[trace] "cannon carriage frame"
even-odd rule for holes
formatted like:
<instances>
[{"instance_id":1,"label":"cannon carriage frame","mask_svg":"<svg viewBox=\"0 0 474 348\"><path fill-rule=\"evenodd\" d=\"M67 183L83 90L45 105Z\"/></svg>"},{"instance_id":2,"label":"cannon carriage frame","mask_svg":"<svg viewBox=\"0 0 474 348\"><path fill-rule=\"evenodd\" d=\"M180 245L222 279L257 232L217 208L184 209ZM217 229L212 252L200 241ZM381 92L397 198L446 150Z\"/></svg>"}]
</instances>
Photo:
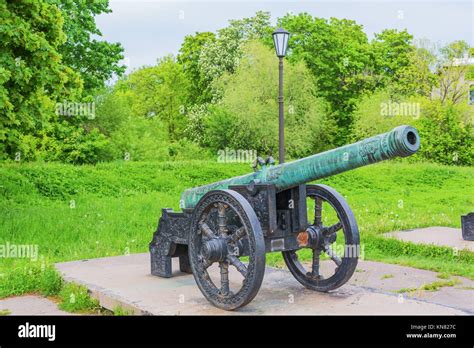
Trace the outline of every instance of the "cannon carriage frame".
<instances>
[{"instance_id":1,"label":"cannon carriage frame","mask_svg":"<svg viewBox=\"0 0 474 348\"><path fill-rule=\"evenodd\" d=\"M179 257L179 271L193 274L197 284L204 296L214 305L225 310L233 310L248 304L256 295L262 283L265 270L266 253L281 252L286 265L295 279L309 289L326 292L333 290L345 284L355 271L360 253L360 241L357 223L353 213L343 196L329 186L308 184L313 181L391 158L410 156L419 150L420 142L417 130L410 126L399 126L388 132L348 145L284 164L274 165L273 159L257 159L254 166L256 172L185 190L181 196L181 212L175 212L171 209L164 209L150 245L151 263L151 274L162 277L172 277L172 257ZM309 202L311 202L312 220L308 219ZM220 267L216 272L209 272L209 267ZM307 255L298 255L302 249ZM331 221L326 220L326 215L332 217ZM334 248L335 243L344 249ZM327 258L331 267L324 262ZM234 275L241 277L237 282ZM258 163L262 167L257 170Z\"/></svg>"},{"instance_id":2,"label":"cannon carriage frame","mask_svg":"<svg viewBox=\"0 0 474 348\"><path fill-rule=\"evenodd\" d=\"M300 185L277 193L275 186L271 184L253 184L246 185L235 185L226 190L213 190L202 197L196 208L185 209L181 212L175 212L171 209L163 209L158 228L150 245L152 274L161 277L172 277L172 257L179 257L179 271L194 274L196 281L207 299L219 308L233 310L249 303L256 295L261 285L265 269L265 254L271 252L282 252L285 263L297 280L308 288L319 291L329 291L343 285L351 276L355 270L357 264L359 245L359 233L353 214L343 197L330 187L323 185ZM248 276L242 289L237 294L226 290L226 275L222 276L220 287L217 292L212 290L212 285L206 284L203 262L213 262L236 268L240 272ZM213 221L219 220L219 209L235 210L241 219L248 219L247 234L240 244L231 243L245 223L241 223L226 233L221 233L228 217L221 216L222 227L217 223L212 228L208 226L201 227L202 211L208 209L215 209ZM335 262L338 268L332 277L325 278L318 273L320 253L328 253L328 257ZM330 244L336 242L335 233L340 230L344 231L351 248L343 250L354 250L341 257L337 256ZM322 226L321 205L317 201L332 204L340 220L331 226ZM295 252L304 248L312 249L313 255L313 263L308 271L304 270ZM307 219L307 197L315 199L315 219L311 224ZM209 238L203 229L210 235L209 228L217 237ZM238 259L246 256L249 260L245 263ZM201 239L201 245L196 239Z\"/></svg>"}]
</instances>

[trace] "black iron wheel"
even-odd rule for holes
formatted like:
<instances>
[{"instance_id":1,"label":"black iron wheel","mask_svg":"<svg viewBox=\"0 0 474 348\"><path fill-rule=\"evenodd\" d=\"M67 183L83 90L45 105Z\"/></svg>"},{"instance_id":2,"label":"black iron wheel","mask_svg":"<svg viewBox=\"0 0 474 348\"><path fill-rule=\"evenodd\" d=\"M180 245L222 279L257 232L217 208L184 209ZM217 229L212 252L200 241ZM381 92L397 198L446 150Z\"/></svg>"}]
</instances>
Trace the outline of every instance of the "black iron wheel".
<instances>
[{"instance_id":1,"label":"black iron wheel","mask_svg":"<svg viewBox=\"0 0 474 348\"><path fill-rule=\"evenodd\" d=\"M231 190L214 190L202 197L195 208L189 238L189 258L193 274L197 284L204 296L217 307L227 310L233 310L249 303L256 295L261 285L265 269L265 247L263 235L259 221L254 211L248 202L241 194ZM245 257L246 263L241 259Z\"/></svg>"},{"instance_id":2,"label":"black iron wheel","mask_svg":"<svg viewBox=\"0 0 474 348\"><path fill-rule=\"evenodd\" d=\"M290 271L297 280L306 287L313 290L325 292L336 289L346 283L353 274L356 268L360 251L360 247L358 227L352 211L345 200L338 192L326 185L307 185L306 190L307 199L314 200L314 219L306 230L309 242L306 248L300 251L312 253L312 261L305 263L300 261L297 250L282 252L285 262ZM323 214L323 203L328 214L332 214L333 221L325 226ZM324 268L321 262L321 258L327 258L333 261L324 263Z\"/></svg>"}]
</instances>

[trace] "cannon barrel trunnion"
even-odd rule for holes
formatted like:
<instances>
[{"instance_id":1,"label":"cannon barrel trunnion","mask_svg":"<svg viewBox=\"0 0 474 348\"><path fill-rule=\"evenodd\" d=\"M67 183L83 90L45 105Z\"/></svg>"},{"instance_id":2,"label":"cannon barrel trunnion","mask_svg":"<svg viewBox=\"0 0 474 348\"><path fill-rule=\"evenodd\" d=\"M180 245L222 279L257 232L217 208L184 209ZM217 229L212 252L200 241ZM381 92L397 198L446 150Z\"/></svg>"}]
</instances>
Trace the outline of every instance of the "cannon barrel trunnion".
<instances>
[{"instance_id":1,"label":"cannon barrel trunnion","mask_svg":"<svg viewBox=\"0 0 474 348\"><path fill-rule=\"evenodd\" d=\"M409 126L400 126L389 132L348 145L288 163L274 165L261 161L261 169L253 173L186 190L182 193L180 204L183 212L175 212L171 209L164 209L150 245L151 261L151 274L170 278L172 274L171 257L179 257L180 271L193 274L197 284L204 296L217 307L231 311L247 304L256 296L262 282L265 268L265 252L282 252L285 263L295 278L306 287L318 291L328 291L338 288L348 281L355 270L360 252L359 232L353 213L344 198L333 189L325 185L305 185L309 182L390 158L410 156L418 150L420 142L417 130Z\"/></svg>"}]
</instances>

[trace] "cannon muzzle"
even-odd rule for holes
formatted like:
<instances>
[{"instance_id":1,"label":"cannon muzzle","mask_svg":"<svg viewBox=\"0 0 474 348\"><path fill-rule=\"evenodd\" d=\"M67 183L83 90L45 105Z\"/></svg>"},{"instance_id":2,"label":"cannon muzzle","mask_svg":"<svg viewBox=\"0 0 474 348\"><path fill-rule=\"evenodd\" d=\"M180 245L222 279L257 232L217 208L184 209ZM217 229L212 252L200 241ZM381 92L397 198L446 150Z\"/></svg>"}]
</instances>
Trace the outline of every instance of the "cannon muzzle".
<instances>
[{"instance_id":1,"label":"cannon muzzle","mask_svg":"<svg viewBox=\"0 0 474 348\"><path fill-rule=\"evenodd\" d=\"M274 166L263 165L259 171L186 190L181 194L180 208L193 208L202 196L212 190L225 189L232 185L244 185L254 183L265 183L275 185L277 192L302 184L327 177L353 169L392 158L409 156L417 152L420 146L420 138L417 130L413 127L405 125L394 128L392 131L371 137L358 142L330 150L291 162Z\"/></svg>"}]
</instances>

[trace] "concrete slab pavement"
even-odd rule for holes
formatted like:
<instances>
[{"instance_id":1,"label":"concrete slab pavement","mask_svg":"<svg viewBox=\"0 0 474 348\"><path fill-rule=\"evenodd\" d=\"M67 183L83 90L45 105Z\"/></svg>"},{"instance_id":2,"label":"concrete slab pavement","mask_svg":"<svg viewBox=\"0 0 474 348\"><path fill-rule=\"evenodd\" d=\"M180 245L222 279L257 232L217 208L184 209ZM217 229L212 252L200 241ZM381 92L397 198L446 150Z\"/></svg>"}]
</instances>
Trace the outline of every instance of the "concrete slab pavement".
<instances>
[{"instance_id":1,"label":"concrete slab pavement","mask_svg":"<svg viewBox=\"0 0 474 348\"><path fill-rule=\"evenodd\" d=\"M329 293L319 293L306 289L294 279L287 270L271 268L267 268L262 286L257 296L249 305L233 312L226 312L211 305L200 292L192 275L175 271L172 278L163 278L151 276L150 269L149 253L121 256L61 263L56 265L66 281L72 281L85 285L105 308L112 309L118 305L137 314L166 315L236 315L240 314L275 315L293 314L330 315L390 315L394 314L419 315L453 315L474 314L474 282L463 278L458 278L459 284L454 288L442 288L435 293L419 291L414 294L397 294L397 289L418 287L434 281L439 281L436 273L407 267L366 261L360 261L357 271L347 285ZM179 270L176 258L173 262L173 270Z\"/></svg>"},{"instance_id":2,"label":"concrete slab pavement","mask_svg":"<svg viewBox=\"0 0 474 348\"><path fill-rule=\"evenodd\" d=\"M446 227L427 227L429 228L424 228L395 232L391 232L384 234L385 236L419 244L435 244L433 245L455 248L459 250L465 249L474 252L474 241L465 241L462 237L462 233L461 229Z\"/></svg>"},{"instance_id":3,"label":"concrete slab pavement","mask_svg":"<svg viewBox=\"0 0 474 348\"><path fill-rule=\"evenodd\" d=\"M11 297L4 299L0 300L0 312L4 312L4 314L11 315L70 315L72 314L58 309L57 304L49 299L41 296L35 295L26 295L24 296L19 296Z\"/></svg>"}]
</instances>

